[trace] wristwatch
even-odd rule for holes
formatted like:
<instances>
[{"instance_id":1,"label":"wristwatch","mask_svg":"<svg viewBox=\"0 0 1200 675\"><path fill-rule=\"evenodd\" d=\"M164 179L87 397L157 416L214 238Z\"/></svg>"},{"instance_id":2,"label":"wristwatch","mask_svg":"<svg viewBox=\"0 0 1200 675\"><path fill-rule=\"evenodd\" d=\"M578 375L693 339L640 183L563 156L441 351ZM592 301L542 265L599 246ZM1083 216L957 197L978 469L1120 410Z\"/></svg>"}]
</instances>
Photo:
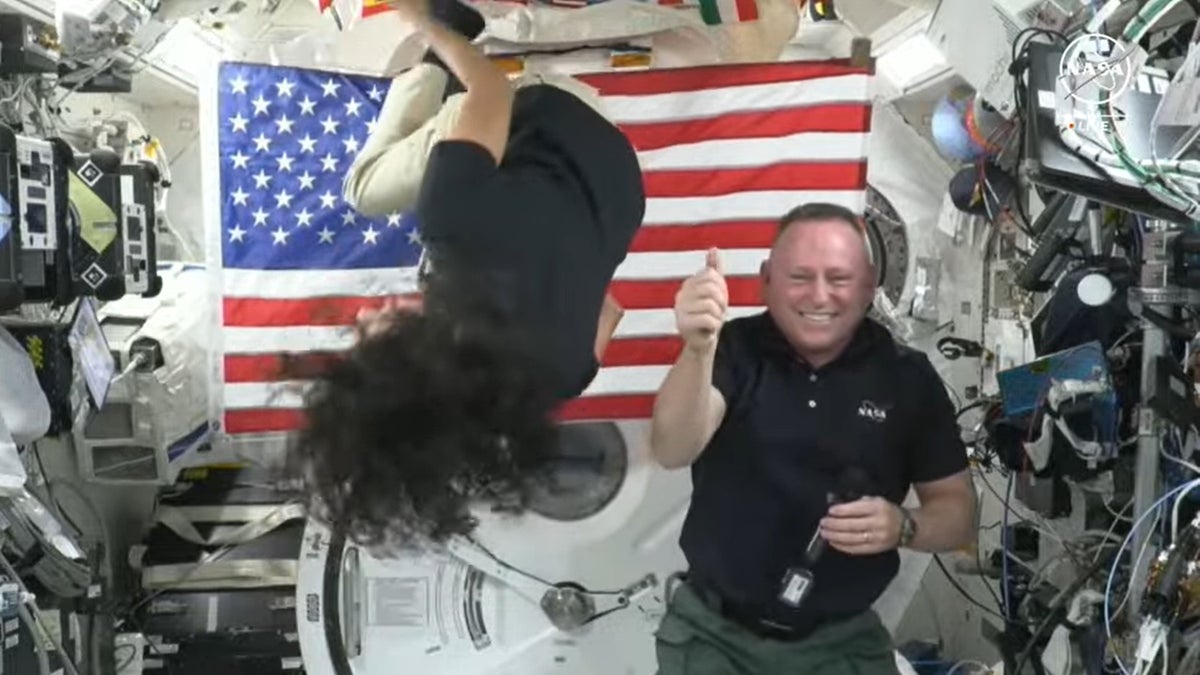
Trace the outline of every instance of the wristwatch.
<instances>
[{"instance_id":1,"label":"wristwatch","mask_svg":"<svg viewBox=\"0 0 1200 675\"><path fill-rule=\"evenodd\" d=\"M909 510L903 507L898 507L901 517L901 526L898 547L908 547L917 534L918 529L916 521Z\"/></svg>"}]
</instances>

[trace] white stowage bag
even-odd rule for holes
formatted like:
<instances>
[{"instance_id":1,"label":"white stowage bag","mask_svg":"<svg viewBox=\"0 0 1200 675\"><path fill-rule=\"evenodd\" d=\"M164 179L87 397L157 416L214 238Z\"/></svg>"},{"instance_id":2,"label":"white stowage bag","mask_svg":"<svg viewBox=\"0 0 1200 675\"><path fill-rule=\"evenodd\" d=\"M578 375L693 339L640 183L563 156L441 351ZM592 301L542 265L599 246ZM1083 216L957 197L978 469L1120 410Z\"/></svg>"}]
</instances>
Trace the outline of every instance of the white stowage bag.
<instances>
[{"instance_id":1,"label":"white stowage bag","mask_svg":"<svg viewBox=\"0 0 1200 675\"><path fill-rule=\"evenodd\" d=\"M38 381L33 364L28 354L20 344L4 327L0 326L0 417L4 418L6 426L15 443L23 445L41 438L48 430L51 419L49 403Z\"/></svg>"},{"instance_id":2,"label":"white stowage bag","mask_svg":"<svg viewBox=\"0 0 1200 675\"><path fill-rule=\"evenodd\" d=\"M481 39L486 48L505 52L552 49L557 50L643 40L652 41L654 67L681 67L710 64L778 61L788 43L797 35L800 14L794 0L757 0L758 20L710 26L704 24L698 11L633 0L611 0L576 9L490 0L480 0L468 3L485 17L487 27ZM391 77L418 63L426 46L393 11L360 18L364 0L333 0L333 10L341 19L340 27L333 21L286 44L250 45L230 58L278 65Z\"/></svg>"},{"instance_id":3,"label":"white stowage bag","mask_svg":"<svg viewBox=\"0 0 1200 675\"><path fill-rule=\"evenodd\" d=\"M52 420L48 401L39 383L30 357L20 344L4 327L0 326L0 495L9 496L20 492L27 478L24 468L17 453L17 446L28 444L44 436Z\"/></svg>"},{"instance_id":4,"label":"white stowage bag","mask_svg":"<svg viewBox=\"0 0 1200 675\"><path fill-rule=\"evenodd\" d=\"M758 20L706 26L697 11L635 0L611 0L581 8L563 8L483 0L473 4L487 19L486 37L512 47L559 49L648 38L652 38L654 67L682 67L708 64L770 62L779 60L786 46L796 34L799 23L799 12L794 0L757 0Z\"/></svg>"},{"instance_id":5,"label":"white stowage bag","mask_svg":"<svg viewBox=\"0 0 1200 675\"><path fill-rule=\"evenodd\" d=\"M159 274L163 284L160 292L154 299L131 295L105 305L99 312L100 320L121 319L142 324L128 339L130 343L147 338L160 346L163 364L150 372L135 371L115 381L109 395L110 400L131 400L135 422L133 438L137 444L168 449L207 424L210 386L209 346L214 343L215 320L211 314L217 309L208 296L209 274L204 266L178 263L160 265Z\"/></svg>"}]
</instances>

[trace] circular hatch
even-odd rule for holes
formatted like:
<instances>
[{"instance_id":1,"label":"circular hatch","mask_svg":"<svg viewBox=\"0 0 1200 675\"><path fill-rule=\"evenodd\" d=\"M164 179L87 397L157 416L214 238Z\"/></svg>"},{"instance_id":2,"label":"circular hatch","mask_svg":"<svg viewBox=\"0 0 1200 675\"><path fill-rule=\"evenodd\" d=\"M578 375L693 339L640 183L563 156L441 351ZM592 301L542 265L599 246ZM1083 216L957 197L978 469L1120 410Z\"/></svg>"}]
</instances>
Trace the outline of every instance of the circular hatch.
<instances>
[{"instance_id":1,"label":"circular hatch","mask_svg":"<svg viewBox=\"0 0 1200 675\"><path fill-rule=\"evenodd\" d=\"M873 187L868 185L866 222L868 238L876 264L878 276L877 284L893 304L898 304L903 293L908 275L909 261L909 248L905 225L891 202Z\"/></svg>"},{"instance_id":2,"label":"circular hatch","mask_svg":"<svg viewBox=\"0 0 1200 675\"><path fill-rule=\"evenodd\" d=\"M628 449L623 435L615 423L607 422L566 423L560 427L559 444L550 464L547 478L535 486L529 507L531 511L550 519L560 521L574 521L586 519L601 511L615 498L626 478L628 467Z\"/></svg>"}]
</instances>

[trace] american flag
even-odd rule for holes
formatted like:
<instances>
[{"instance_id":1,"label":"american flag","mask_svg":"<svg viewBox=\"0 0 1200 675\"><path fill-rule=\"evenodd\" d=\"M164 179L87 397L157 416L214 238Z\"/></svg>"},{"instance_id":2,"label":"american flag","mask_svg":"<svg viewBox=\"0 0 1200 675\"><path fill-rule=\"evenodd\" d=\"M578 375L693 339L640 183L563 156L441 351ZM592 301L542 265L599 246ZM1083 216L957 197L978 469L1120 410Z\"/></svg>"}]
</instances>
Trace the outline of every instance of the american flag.
<instances>
[{"instance_id":1,"label":"american flag","mask_svg":"<svg viewBox=\"0 0 1200 675\"><path fill-rule=\"evenodd\" d=\"M703 266L706 248L720 247L730 292L730 318L762 312L758 272L771 244L777 218L796 205L813 201L836 202L860 213L865 209L867 145L871 113L869 70L838 61L696 67L579 75L600 92L610 114L639 152L647 194L646 220L610 289L626 311L592 386L560 412L564 420L642 418L650 415L654 394L680 349L672 307L680 283ZM223 301L217 344L224 374L216 390L225 433L232 437L290 431L302 423L300 384L278 382L282 354L330 357L353 344L353 318L360 306L377 304L385 296L414 292L421 245L415 221L408 213L372 220L354 212L341 197L342 176L372 129L389 83L383 80L282 67L228 63L221 65L218 104L222 243L218 275Z\"/></svg>"}]
</instances>

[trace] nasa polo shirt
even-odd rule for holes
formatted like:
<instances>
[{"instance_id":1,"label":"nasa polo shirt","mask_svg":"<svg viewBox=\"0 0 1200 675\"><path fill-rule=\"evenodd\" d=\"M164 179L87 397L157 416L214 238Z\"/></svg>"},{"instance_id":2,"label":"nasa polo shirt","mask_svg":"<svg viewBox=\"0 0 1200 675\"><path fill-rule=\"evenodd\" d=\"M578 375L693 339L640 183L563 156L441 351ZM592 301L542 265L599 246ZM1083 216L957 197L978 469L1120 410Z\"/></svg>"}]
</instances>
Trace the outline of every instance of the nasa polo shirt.
<instances>
[{"instance_id":1,"label":"nasa polo shirt","mask_svg":"<svg viewBox=\"0 0 1200 675\"><path fill-rule=\"evenodd\" d=\"M924 353L899 345L881 324L866 318L842 357L821 368L813 368L798 358L768 313L728 321L720 335L714 368L714 383L728 402L724 421L692 468L694 492L681 540L693 576L735 602L761 607L765 617L785 624L854 614L869 608L898 571L899 557L895 551L869 556L850 556L827 547L814 569L814 586L803 608L795 611L776 599L787 568L802 565L804 550L827 509L827 496L850 466L866 472L874 494L900 504L912 483L943 479L967 468L966 451L959 434L955 410L939 376Z\"/></svg>"}]
</instances>

